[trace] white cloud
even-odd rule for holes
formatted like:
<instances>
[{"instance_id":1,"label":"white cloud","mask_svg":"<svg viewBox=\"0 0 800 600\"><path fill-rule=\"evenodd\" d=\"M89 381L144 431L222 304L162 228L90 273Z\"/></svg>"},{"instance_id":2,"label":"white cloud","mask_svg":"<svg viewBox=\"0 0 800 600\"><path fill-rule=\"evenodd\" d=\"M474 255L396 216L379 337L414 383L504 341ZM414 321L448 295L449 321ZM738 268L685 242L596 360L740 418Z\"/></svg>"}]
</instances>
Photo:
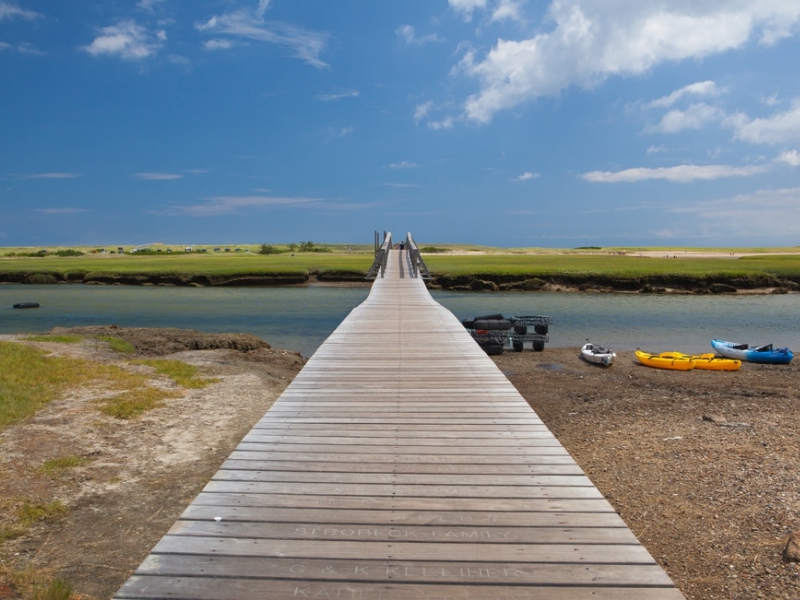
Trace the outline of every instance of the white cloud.
<instances>
[{"instance_id":1,"label":"white cloud","mask_svg":"<svg viewBox=\"0 0 800 600\"><path fill-rule=\"evenodd\" d=\"M525 172L512 180L512 181L519 182L527 181L532 179L536 179L540 177L540 173Z\"/></svg>"},{"instance_id":2,"label":"white cloud","mask_svg":"<svg viewBox=\"0 0 800 600\"><path fill-rule=\"evenodd\" d=\"M72 214L87 212L87 209L68 207L58 208L37 209L37 212L47 215Z\"/></svg>"},{"instance_id":3,"label":"white cloud","mask_svg":"<svg viewBox=\"0 0 800 600\"><path fill-rule=\"evenodd\" d=\"M658 146L652 145L646 150L646 154L648 155L657 153L666 152L667 150L666 146L662 144Z\"/></svg>"},{"instance_id":4,"label":"white cloud","mask_svg":"<svg viewBox=\"0 0 800 600\"><path fill-rule=\"evenodd\" d=\"M666 3L661 0L638 0L634 2L610 2L606 0L554 0L548 9L553 28L521 41L499 39L494 47L479 61L472 52L468 53L461 62L463 71L479 80L481 89L464 103L466 115L477 122L489 122L497 112L543 96L556 95L571 86L591 87L614 75L634 75L643 73L661 63L701 58L739 48L755 36L760 36L762 43L772 43L795 28L800 20L800 2L783 0L691 2L687 0ZM470 14L477 5L467 0L450 5Z\"/></svg>"},{"instance_id":5,"label":"white cloud","mask_svg":"<svg viewBox=\"0 0 800 600\"><path fill-rule=\"evenodd\" d=\"M148 12L154 12L157 7L166 0L139 0L136 5L136 9Z\"/></svg>"},{"instance_id":6,"label":"white cloud","mask_svg":"<svg viewBox=\"0 0 800 600\"><path fill-rule=\"evenodd\" d=\"M0 51L7 50L19 52L21 54L43 56L47 54L40 50L30 43L24 42L14 46L6 42L0 42Z\"/></svg>"},{"instance_id":7,"label":"white cloud","mask_svg":"<svg viewBox=\"0 0 800 600\"><path fill-rule=\"evenodd\" d=\"M302 207L322 204L321 200L316 198L294 197L241 196L221 196L211 198L201 204L171 207L161 214L199 216L215 216L234 213L249 209L260 209L274 207Z\"/></svg>"},{"instance_id":8,"label":"white cloud","mask_svg":"<svg viewBox=\"0 0 800 600\"><path fill-rule=\"evenodd\" d=\"M226 39L214 39L204 42L203 47L207 50L223 50L232 48L235 44L231 41Z\"/></svg>"},{"instance_id":9,"label":"white cloud","mask_svg":"<svg viewBox=\"0 0 800 600\"><path fill-rule=\"evenodd\" d=\"M269 22L264 20L264 14L269 5L269 0L260 0L258 8L253 11L246 9L242 9L212 17L204 23L199 23L195 26L198 31L222 35L227 35L275 44L288 48L293 52L294 56L318 68L327 67L327 64L318 58L324 48L326 41L326 35L301 28L285 23L275 21Z\"/></svg>"},{"instance_id":10,"label":"white cloud","mask_svg":"<svg viewBox=\"0 0 800 600\"><path fill-rule=\"evenodd\" d=\"M417 123L421 120L426 117L433 105L434 104L430 101L423 103L416 106L414 115L414 119Z\"/></svg>"},{"instance_id":11,"label":"white cloud","mask_svg":"<svg viewBox=\"0 0 800 600\"><path fill-rule=\"evenodd\" d=\"M100 29L101 34L89 45L81 48L93 55L115 55L125 60L140 60L148 58L154 55L161 49L166 38L165 32L159 31L155 35L151 34L142 26L131 20L125 20L116 25Z\"/></svg>"},{"instance_id":12,"label":"white cloud","mask_svg":"<svg viewBox=\"0 0 800 600\"><path fill-rule=\"evenodd\" d=\"M499 0L492 13L491 20L496 21L511 20L518 21L522 20L520 3L516 0Z\"/></svg>"},{"instance_id":13,"label":"white cloud","mask_svg":"<svg viewBox=\"0 0 800 600\"><path fill-rule=\"evenodd\" d=\"M420 168L420 165L410 161L404 160L399 163L393 163L388 166L392 169L401 170L416 168Z\"/></svg>"},{"instance_id":14,"label":"white cloud","mask_svg":"<svg viewBox=\"0 0 800 600\"><path fill-rule=\"evenodd\" d=\"M61 172L47 172L43 173L26 174L21 176L22 178L27 179L71 179L76 178L81 175L77 173Z\"/></svg>"},{"instance_id":15,"label":"white cloud","mask_svg":"<svg viewBox=\"0 0 800 600\"><path fill-rule=\"evenodd\" d=\"M686 96L717 96L722 92L713 81L703 81L691 84L677 90L666 96L657 99L647 104L648 108L669 108Z\"/></svg>"},{"instance_id":16,"label":"white cloud","mask_svg":"<svg viewBox=\"0 0 800 600\"><path fill-rule=\"evenodd\" d=\"M796 149L794 150L786 151L780 154L775 160L793 167L797 167L800 166L800 154Z\"/></svg>"},{"instance_id":17,"label":"white cloud","mask_svg":"<svg viewBox=\"0 0 800 600\"><path fill-rule=\"evenodd\" d=\"M453 117L449 116L440 121L432 121L428 123L428 128L435 130L446 129L450 129L454 126L454 121Z\"/></svg>"},{"instance_id":18,"label":"white cloud","mask_svg":"<svg viewBox=\"0 0 800 600\"><path fill-rule=\"evenodd\" d=\"M316 96L317 100L324 101L324 102L335 101L348 98L355 98L360 96L360 92L356 90L350 90L342 92L330 94L323 94Z\"/></svg>"},{"instance_id":19,"label":"white cloud","mask_svg":"<svg viewBox=\"0 0 800 600\"><path fill-rule=\"evenodd\" d=\"M337 138L344 137L351 135L354 131L354 126L347 126L345 127L329 127L327 130L328 135L333 138Z\"/></svg>"},{"instance_id":20,"label":"white cloud","mask_svg":"<svg viewBox=\"0 0 800 600\"><path fill-rule=\"evenodd\" d=\"M772 239L794 240L797 236L797 224L800 220L800 188L786 188L773 190L760 190L751 194L744 194L712 201L694 203L690 206L675 208L671 212L687 214L691 215L695 223L700 219L712 223L715 231L725 231L726 237L735 236L741 239L759 240Z\"/></svg>"},{"instance_id":21,"label":"white cloud","mask_svg":"<svg viewBox=\"0 0 800 600\"><path fill-rule=\"evenodd\" d=\"M760 100L764 105L769 106L775 106L779 104L778 93L776 92L768 96L761 96Z\"/></svg>"},{"instance_id":22,"label":"white cloud","mask_svg":"<svg viewBox=\"0 0 800 600\"><path fill-rule=\"evenodd\" d=\"M657 125L646 128L645 132L652 133L676 133L683 130L690 129L700 129L709 122L722 120L724 116L723 112L719 109L704 103L697 103L690 106L684 111L676 109L671 110L665 114Z\"/></svg>"},{"instance_id":23,"label":"white cloud","mask_svg":"<svg viewBox=\"0 0 800 600\"><path fill-rule=\"evenodd\" d=\"M19 18L27 20L32 20L43 16L39 13L21 8L14 4L0 0L0 21L7 19Z\"/></svg>"},{"instance_id":24,"label":"white cloud","mask_svg":"<svg viewBox=\"0 0 800 600\"><path fill-rule=\"evenodd\" d=\"M420 46L429 43L442 41L436 33L429 34L417 37L414 26L409 25L404 25L396 29L395 32L407 45L416 45Z\"/></svg>"},{"instance_id":25,"label":"white cloud","mask_svg":"<svg viewBox=\"0 0 800 600\"><path fill-rule=\"evenodd\" d=\"M450 6L457 12L461 13L465 21L470 21L475 10L485 8L487 3L487 0L449 0Z\"/></svg>"},{"instance_id":26,"label":"white cloud","mask_svg":"<svg viewBox=\"0 0 800 600\"><path fill-rule=\"evenodd\" d=\"M590 182L603 183L636 182L641 181L659 179L683 183L699 180L712 180L729 177L745 177L764 172L768 169L763 166L754 166L736 167L725 165L680 165L675 167L657 168L633 168L615 172L607 171L593 171L584 174L580 177Z\"/></svg>"},{"instance_id":27,"label":"white cloud","mask_svg":"<svg viewBox=\"0 0 800 600\"><path fill-rule=\"evenodd\" d=\"M743 113L736 113L725 120L723 123L733 128L735 138L752 143L773 145L800 140L800 99L795 99L791 108L787 111L775 114L767 118L750 119Z\"/></svg>"},{"instance_id":28,"label":"white cloud","mask_svg":"<svg viewBox=\"0 0 800 600\"><path fill-rule=\"evenodd\" d=\"M136 178L144 180L163 181L170 180L174 180L183 178L183 175L171 173L145 172L135 174Z\"/></svg>"}]
</instances>

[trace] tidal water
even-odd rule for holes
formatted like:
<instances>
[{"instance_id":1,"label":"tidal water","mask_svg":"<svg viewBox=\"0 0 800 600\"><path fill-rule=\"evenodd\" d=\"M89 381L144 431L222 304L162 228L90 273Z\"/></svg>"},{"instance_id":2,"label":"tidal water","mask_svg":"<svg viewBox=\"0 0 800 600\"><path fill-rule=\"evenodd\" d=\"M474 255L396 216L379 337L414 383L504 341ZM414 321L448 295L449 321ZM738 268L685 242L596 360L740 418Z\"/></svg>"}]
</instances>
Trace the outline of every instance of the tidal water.
<instances>
[{"instance_id":1,"label":"tidal water","mask_svg":"<svg viewBox=\"0 0 800 600\"><path fill-rule=\"evenodd\" d=\"M134 327L178 327L210 332L242 332L255 334L274 346L290 349L309 357L354 307L367 298L368 288L304 287L255 288L201 288L114 286L72 285L0 285L0 333L43 333L56 326L111 325ZM771 343L800 350L800 295L732 296L674 296L626 294L544 293L473 293L433 292L434 298L461 319L492 313L508 315L551 315L549 345L557 347L580 346L586 339L624 351L638 347L654 352L677 350L694 353L711 351L711 338L758 344ZM38 309L12 309L13 304L26 301L40 302Z\"/></svg>"}]
</instances>

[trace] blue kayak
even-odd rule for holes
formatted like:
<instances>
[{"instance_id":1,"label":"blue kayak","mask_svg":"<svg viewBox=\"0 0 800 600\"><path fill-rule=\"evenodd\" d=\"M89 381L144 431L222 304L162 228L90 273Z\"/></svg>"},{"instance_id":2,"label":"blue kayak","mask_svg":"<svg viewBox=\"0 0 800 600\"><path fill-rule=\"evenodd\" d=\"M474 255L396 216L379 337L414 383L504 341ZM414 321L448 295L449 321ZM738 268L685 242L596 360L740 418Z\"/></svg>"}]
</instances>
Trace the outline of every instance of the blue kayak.
<instances>
[{"instance_id":1,"label":"blue kayak","mask_svg":"<svg viewBox=\"0 0 800 600\"><path fill-rule=\"evenodd\" d=\"M711 344L715 351L722 356L727 358L738 359L743 361L766 364L787 364L791 362L793 358L793 352L788 348L773 348L772 344L761 346L753 346L746 344L740 344L714 339Z\"/></svg>"}]
</instances>

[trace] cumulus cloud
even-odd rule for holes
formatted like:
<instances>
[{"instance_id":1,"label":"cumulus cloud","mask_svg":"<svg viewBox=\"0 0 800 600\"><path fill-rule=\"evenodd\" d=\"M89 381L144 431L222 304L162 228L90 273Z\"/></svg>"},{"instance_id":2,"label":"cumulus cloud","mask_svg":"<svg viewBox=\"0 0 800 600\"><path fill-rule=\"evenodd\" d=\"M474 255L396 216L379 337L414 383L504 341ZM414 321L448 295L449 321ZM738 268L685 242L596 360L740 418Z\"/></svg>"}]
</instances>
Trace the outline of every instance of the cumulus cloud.
<instances>
[{"instance_id":1,"label":"cumulus cloud","mask_svg":"<svg viewBox=\"0 0 800 600\"><path fill-rule=\"evenodd\" d=\"M348 98L355 98L360 96L360 92L356 90L350 90L337 93L327 94L323 94L316 96L317 100L326 102L335 101Z\"/></svg>"},{"instance_id":2,"label":"cumulus cloud","mask_svg":"<svg viewBox=\"0 0 800 600\"><path fill-rule=\"evenodd\" d=\"M769 44L790 33L800 21L800 3L783 0L694 2L687 1L665 3L661 0L638 0L634 2L610 2L606 0L554 0L547 11L553 28L521 41L500 39L486 55L479 59L473 50L465 55L460 64L462 71L480 81L480 90L465 101L465 116L479 122L488 123L497 112L543 96L556 95L571 86L591 87L614 75L635 75L643 73L661 63L701 58L740 48L755 36L764 44ZM469 0L451 0L451 6L471 15L478 4ZM684 90L683 95L709 90L702 86Z\"/></svg>"},{"instance_id":3,"label":"cumulus cloud","mask_svg":"<svg viewBox=\"0 0 800 600\"><path fill-rule=\"evenodd\" d=\"M536 179L540 177L539 173L528 172L524 172L524 173L513 179L512 181L519 182L527 181L532 179Z\"/></svg>"},{"instance_id":4,"label":"cumulus cloud","mask_svg":"<svg viewBox=\"0 0 800 600\"><path fill-rule=\"evenodd\" d=\"M250 209L264 209L274 207L303 207L322 204L322 200L317 198L297 197L240 196L219 196L211 198L200 204L171 207L162 214L197 216L216 216L240 212L246 212Z\"/></svg>"},{"instance_id":5,"label":"cumulus cloud","mask_svg":"<svg viewBox=\"0 0 800 600\"><path fill-rule=\"evenodd\" d=\"M800 99L795 99L791 108L787 111L775 114L769 117L751 119L743 113L736 113L725 120L724 124L733 129L735 138L752 143L774 145L800 140Z\"/></svg>"},{"instance_id":6,"label":"cumulus cloud","mask_svg":"<svg viewBox=\"0 0 800 600\"><path fill-rule=\"evenodd\" d=\"M289 49L294 56L318 68L329 66L319 58L327 39L325 34L311 31L282 22L265 20L264 15L269 5L269 0L260 0L256 10L242 9L212 17L205 22L194 25L198 31L219 35L225 35L259 41L278 45Z\"/></svg>"},{"instance_id":7,"label":"cumulus cloud","mask_svg":"<svg viewBox=\"0 0 800 600\"><path fill-rule=\"evenodd\" d=\"M645 132L652 133L676 133L683 130L690 129L700 129L708 123L715 121L721 121L724 117L724 113L719 109L704 103L697 103L690 106L685 110L673 109L666 113L657 125L646 128Z\"/></svg>"},{"instance_id":8,"label":"cumulus cloud","mask_svg":"<svg viewBox=\"0 0 800 600\"><path fill-rule=\"evenodd\" d=\"M687 96L698 96L702 97L719 95L722 91L713 81L701 81L685 86L665 96L652 101L648 104L648 108L669 108L682 99Z\"/></svg>"},{"instance_id":9,"label":"cumulus cloud","mask_svg":"<svg viewBox=\"0 0 800 600\"><path fill-rule=\"evenodd\" d=\"M768 169L764 166L751 166L737 167L725 165L680 165L675 167L653 168L634 168L618 171L591 171L580 176L585 180L597 183L609 183L634 182L658 179L676 182L685 183L697 180L712 180L730 177L745 177L760 174Z\"/></svg>"},{"instance_id":10,"label":"cumulus cloud","mask_svg":"<svg viewBox=\"0 0 800 600\"><path fill-rule=\"evenodd\" d=\"M235 44L231 41L226 39L214 39L204 42L203 47L207 50L223 50L232 48Z\"/></svg>"},{"instance_id":11,"label":"cumulus cloud","mask_svg":"<svg viewBox=\"0 0 800 600\"><path fill-rule=\"evenodd\" d=\"M144 180L162 181L171 180L182 179L184 175L171 173L147 172L136 173L135 176L136 178Z\"/></svg>"},{"instance_id":12,"label":"cumulus cloud","mask_svg":"<svg viewBox=\"0 0 800 600\"><path fill-rule=\"evenodd\" d=\"M520 21L522 20L520 3L516 0L498 0L491 16L491 21L498 21L509 20Z\"/></svg>"},{"instance_id":13,"label":"cumulus cloud","mask_svg":"<svg viewBox=\"0 0 800 600\"><path fill-rule=\"evenodd\" d=\"M125 20L115 25L102 28L98 37L89 45L81 48L94 56L104 55L117 56L125 60L143 60L156 54L163 46L166 39L166 33L162 30L152 33L148 32L144 27L132 20Z\"/></svg>"},{"instance_id":14,"label":"cumulus cloud","mask_svg":"<svg viewBox=\"0 0 800 600\"><path fill-rule=\"evenodd\" d=\"M776 159L777 162L783 163L793 167L797 167L800 166L800 154L796 149L794 150L786 151L780 154Z\"/></svg>"},{"instance_id":15,"label":"cumulus cloud","mask_svg":"<svg viewBox=\"0 0 800 600\"><path fill-rule=\"evenodd\" d=\"M470 21L475 10L485 8L487 4L487 0L449 0L449 4L454 10L462 15L465 21Z\"/></svg>"},{"instance_id":16,"label":"cumulus cloud","mask_svg":"<svg viewBox=\"0 0 800 600\"><path fill-rule=\"evenodd\" d=\"M41 14L33 11L24 9L14 4L0 0L0 20L19 18L27 20L31 20L42 17Z\"/></svg>"},{"instance_id":17,"label":"cumulus cloud","mask_svg":"<svg viewBox=\"0 0 800 600\"><path fill-rule=\"evenodd\" d=\"M429 43L442 41L436 33L429 34L421 36L417 36L414 26L408 25L404 25L395 29L395 33L407 44L420 46Z\"/></svg>"}]
</instances>

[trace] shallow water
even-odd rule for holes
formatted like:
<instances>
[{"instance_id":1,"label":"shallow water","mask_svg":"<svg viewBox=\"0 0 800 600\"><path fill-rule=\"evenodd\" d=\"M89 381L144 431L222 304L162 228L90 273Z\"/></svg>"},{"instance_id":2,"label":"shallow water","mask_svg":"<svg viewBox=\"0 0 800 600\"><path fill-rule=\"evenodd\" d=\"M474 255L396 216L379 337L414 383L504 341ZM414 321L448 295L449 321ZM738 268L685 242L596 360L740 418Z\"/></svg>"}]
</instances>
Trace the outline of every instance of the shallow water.
<instances>
[{"instance_id":1,"label":"shallow water","mask_svg":"<svg viewBox=\"0 0 800 600\"><path fill-rule=\"evenodd\" d=\"M0 333L45 332L56 326L109 325L136 327L179 327L211 332L244 332L256 334L274 346L290 349L309 357L354 307L367 298L368 288L306 287L250 288L202 288L74 285L0 285ZM641 348L655 352L678 349L687 352L708 352L712 338L760 344L772 343L800 350L800 295L734 296L679 296L623 294L549 293L462 293L434 291L432 296L461 319L497 312L507 315L550 315L553 319L548 344L555 347L580 346L586 339L619 350ZM39 309L11 309L12 304L27 301L40 302Z\"/></svg>"}]
</instances>

